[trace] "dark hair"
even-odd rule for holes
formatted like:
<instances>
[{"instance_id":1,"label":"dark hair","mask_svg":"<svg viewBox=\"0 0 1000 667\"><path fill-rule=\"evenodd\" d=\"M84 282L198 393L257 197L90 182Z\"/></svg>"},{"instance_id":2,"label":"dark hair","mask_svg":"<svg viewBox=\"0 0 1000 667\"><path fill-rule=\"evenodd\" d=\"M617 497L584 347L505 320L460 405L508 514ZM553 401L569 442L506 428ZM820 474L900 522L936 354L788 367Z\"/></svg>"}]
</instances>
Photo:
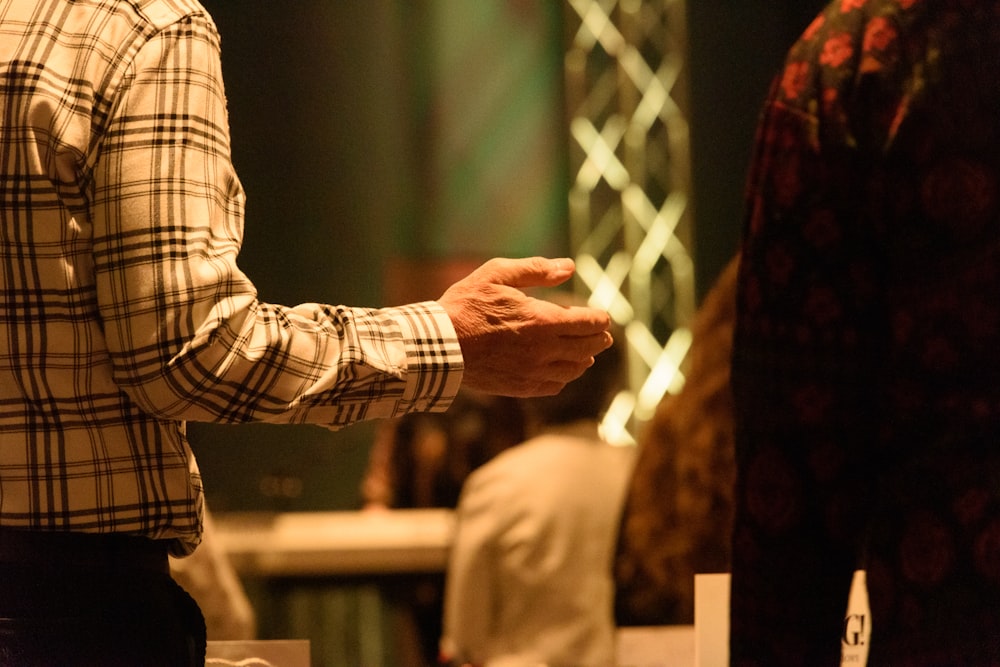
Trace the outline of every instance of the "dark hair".
<instances>
[{"instance_id":1,"label":"dark hair","mask_svg":"<svg viewBox=\"0 0 1000 667\"><path fill-rule=\"evenodd\" d=\"M732 400L730 390L730 359L736 308L737 258L726 266L692 321L692 342L685 368L686 381L681 393L664 395L651 421L639 435L639 453L624 509L616 558L616 619L619 625L668 625L694 622L694 573L729 572L731 558L730 537L732 527L735 468Z\"/></svg>"}]
</instances>

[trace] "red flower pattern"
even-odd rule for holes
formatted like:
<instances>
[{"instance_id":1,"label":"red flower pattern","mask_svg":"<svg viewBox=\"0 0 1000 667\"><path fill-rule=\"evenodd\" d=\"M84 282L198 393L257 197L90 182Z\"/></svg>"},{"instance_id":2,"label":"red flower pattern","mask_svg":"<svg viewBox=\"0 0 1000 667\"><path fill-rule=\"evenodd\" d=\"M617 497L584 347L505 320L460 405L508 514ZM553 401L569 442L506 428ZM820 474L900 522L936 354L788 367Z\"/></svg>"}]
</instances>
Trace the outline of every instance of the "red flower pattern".
<instances>
[{"instance_id":1,"label":"red flower pattern","mask_svg":"<svg viewBox=\"0 0 1000 667\"><path fill-rule=\"evenodd\" d=\"M900 559L903 576L912 582L920 584L932 584L940 582L948 573L954 564L955 556L950 530L941 519L928 513L922 513L911 518L908 522L901 541L900 552Z\"/></svg>"},{"instance_id":2,"label":"red flower pattern","mask_svg":"<svg viewBox=\"0 0 1000 667\"><path fill-rule=\"evenodd\" d=\"M930 219L948 227L951 234L959 238L967 238L977 234L994 219L998 208L998 192L997 175L994 169L980 162L965 158L950 158L936 164L928 170L921 185L921 202L924 210Z\"/></svg>"},{"instance_id":3,"label":"red flower pattern","mask_svg":"<svg viewBox=\"0 0 1000 667\"><path fill-rule=\"evenodd\" d=\"M851 35L847 33L842 33L832 36L826 41L819 59L820 64L826 65L833 68L839 68L850 59L854 52L853 39Z\"/></svg>"},{"instance_id":4,"label":"red flower pattern","mask_svg":"<svg viewBox=\"0 0 1000 667\"><path fill-rule=\"evenodd\" d=\"M822 387L813 385L803 387L797 390L791 399L799 421L804 424L814 424L821 423L830 413L833 401L833 397L830 392Z\"/></svg>"},{"instance_id":5,"label":"red flower pattern","mask_svg":"<svg viewBox=\"0 0 1000 667\"><path fill-rule=\"evenodd\" d=\"M839 241L841 237L841 231L837 224L836 214L831 210L824 208L815 210L809 215L804 228L804 237L810 244L819 249L828 249Z\"/></svg>"},{"instance_id":6,"label":"red flower pattern","mask_svg":"<svg viewBox=\"0 0 1000 667\"><path fill-rule=\"evenodd\" d=\"M741 483L734 549L730 654L735 664L837 664L835 630L822 621L842 613L841 599L824 587L852 560L832 557L843 542L869 537L871 606L879 641L872 643L872 664L1000 664L1000 644L965 641L969 637L1000 637L1000 487L1000 307L1000 78L988 74L1000 70L1000 0L831 0L791 50L763 112L749 183L737 328L732 374L738 425L737 458ZM876 505L858 512L843 491L860 488L873 492ZM825 646L798 663L784 658L801 654L804 646ZM930 630L935 633L933 653L914 635ZM934 609L964 610L945 619ZM973 38L976 49L955 48ZM943 627L925 627L933 616Z\"/></svg>"},{"instance_id":7,"label":"red flower pattern","mask_svg":"<svg viewBox=\"0 0 1000 667\"><path fill-rule=\"evenodd\" d=\"M786 99L797 99L804 91L808 80L808 76L810 69L808 62L798 62L796 63L790 63L786 66L781 83L781 87L785 95Z\"/></svg>"},{"instance_id":8,"label":"red flower pattern","mask_svg":"<svg viewBox=\"0 0 1000 667\"><path fill-rule=\"evenodd\" d=\"M822 91L821 100L823 112L827 115L832 116L839 115L840 97L839 91L835 88L826 88Z\"/></svg>"},{"instance_id":9,"label":"red flower pattern","mask_svg":"<svg viewBox=\"0 0 1000 667\"><path fill-rule=\"evenodd\" d=\"M787 286L793 273L795 267L795 263L791 254L785 249L779 246L776 246L768 251L767 258L768 275L769 283L778 286Z\"/></svg>"},{"instance_id":10,"label":"red flower pattern","mask_svg":"<svg viewBox=\"0 0 1000 667\"><path fill-rule=\"evenodd\" d=\"M807 321L823 328L832 324L841 318L843 311L841 299L833 289L822 287L815 287L809 290L804 307L803 313Z\"/></svg>"},{"instance_id":11,"label":"red flower pattern","mask_svg":"<svg viewBox=\"0 0 1000 667\"><path fill-rule=\"evenodd\" d=\"M987 526L977 537L974 549L975 565L978 571L993 582L1000 583L1000 520L993 520Z\"/></svg>"},{"instance_id":12,"label":"red flower pattern","mask_svg":"<svg viewBox=\"0 0 1000 667\"><path fill-rule=\"evenodd\" d=\"M754 518L766 531L779 531L794 523L801 512L800 499L800 490L797 476L786 460L774 449L768 449L766 453L759 457L748 473L747 484L747 507Z\"/></svg>"},{"instance_id":13,"label":"red flower pattern","mask_svg":"<svg viewBox=\"0 0 1000 667\"><path fill-rule=\"evenodd\" d=\"M895 27L884 17L876 17L869 23L865 33L863 44L863 49L865 52L872 51L886 51L897 38L897 32Z\"/></svg>"},{"instance_id":14,"label":"red flower pattern","mask_svg":"<svg viewBox=\"0 0 1000 667\"><path fill-rule=\"evenodd\" d=\"M967 525L977 521L981 518L990 500L990 493L982 488L971 488L954 502L952 509L954 514L961 524Z\"/></svg>"}]
</instances>

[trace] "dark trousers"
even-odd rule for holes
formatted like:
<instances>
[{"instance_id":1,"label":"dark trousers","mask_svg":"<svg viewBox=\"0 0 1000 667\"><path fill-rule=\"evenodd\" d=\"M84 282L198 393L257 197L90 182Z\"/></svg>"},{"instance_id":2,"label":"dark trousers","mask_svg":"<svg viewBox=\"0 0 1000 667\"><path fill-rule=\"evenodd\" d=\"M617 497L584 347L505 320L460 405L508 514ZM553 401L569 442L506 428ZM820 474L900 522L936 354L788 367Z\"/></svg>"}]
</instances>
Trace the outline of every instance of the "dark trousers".
<instances>
[{"instance_id":1,"label":"dark trousers","mask_svg":"<svg viewBox=\"0 0 1000 667\"><path fill-rule=\"evenodd\" d=\"M54 534L0 530L0 667L98 667L184 667L205 665L205 621L195 601L170 577L165 546L149 540L117 536L107 537L60 533Z\"/></svg>"}]
</instances>

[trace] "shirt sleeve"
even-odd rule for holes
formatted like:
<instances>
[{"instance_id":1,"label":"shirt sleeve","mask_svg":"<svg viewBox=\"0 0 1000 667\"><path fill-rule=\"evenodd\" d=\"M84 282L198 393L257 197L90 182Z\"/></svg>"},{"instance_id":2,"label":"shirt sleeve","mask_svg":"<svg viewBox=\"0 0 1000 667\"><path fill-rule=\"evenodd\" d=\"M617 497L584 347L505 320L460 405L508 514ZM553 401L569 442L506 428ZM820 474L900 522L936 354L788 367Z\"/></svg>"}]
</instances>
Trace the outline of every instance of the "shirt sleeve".
<instances>
[{"instance_id":1,"label":"shirt sleeve","mask_svg":"<svg viewBox=\"0 0 1000 667\"><path fill-rule=\"evenodd\" d=\"M140 47L116 93L119 97L94 166L91 209L98 304L115 383L146 411L163 418L228 422L257 421L324 424L335 428L361 420L388 417L415 410L446 410L460 385L463 363L455 331L443 308L435 301L382 310L309 303L288 307L260 302L252 282L238 269L236 261L243 234L244 194L231 162L228 125L217 34L209 17L193 15L158 32Z\"/></svg>"}]
</instances>

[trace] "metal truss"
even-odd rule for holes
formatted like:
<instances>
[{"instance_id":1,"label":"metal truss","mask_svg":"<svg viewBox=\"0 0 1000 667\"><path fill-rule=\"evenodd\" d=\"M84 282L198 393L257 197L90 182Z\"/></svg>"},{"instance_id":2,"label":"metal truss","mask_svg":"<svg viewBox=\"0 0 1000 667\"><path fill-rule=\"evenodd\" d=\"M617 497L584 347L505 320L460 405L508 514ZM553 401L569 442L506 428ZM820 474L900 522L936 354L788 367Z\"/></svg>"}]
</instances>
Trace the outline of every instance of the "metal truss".
<instances>
[{"instance_id":1,"label":"metal truss","mask_svg":"<svg viewBox=\"0 0 1000 667\"><path fill-rule=\"evenodd\" d=\"M606 436L618 442L634 442L635 427L650 417L665 392L676 392L683 384L683 365L690 343L689 323L695 308L695 288L691 244L689 131L686 115L686 33L684 0L567 0L567 49L565 63L570 140L570 242L577 264L578 288L585 289L590 304L607 310L625 332L629 387L616 398L604 423Z\"/></svg>"}]
</instances>

